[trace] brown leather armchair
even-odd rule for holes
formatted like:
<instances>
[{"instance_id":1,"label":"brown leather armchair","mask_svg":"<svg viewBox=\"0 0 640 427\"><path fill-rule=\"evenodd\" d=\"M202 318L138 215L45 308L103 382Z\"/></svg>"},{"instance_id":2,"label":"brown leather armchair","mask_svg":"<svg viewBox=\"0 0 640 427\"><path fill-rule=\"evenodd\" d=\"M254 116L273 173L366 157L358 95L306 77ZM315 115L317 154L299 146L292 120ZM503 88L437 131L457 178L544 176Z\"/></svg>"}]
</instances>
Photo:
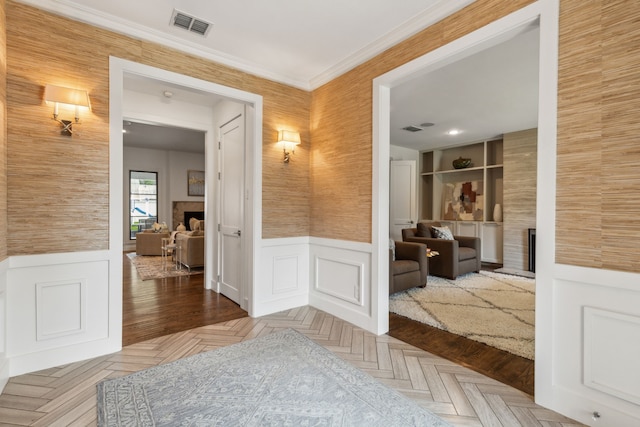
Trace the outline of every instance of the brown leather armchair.
<instances>
[{"instance_id":1,"label":"brown leather armchair","mask_svg":"<svg viewBox=\"0 0 640 427\"><path fill-rule=\"evenodd\" d=\"M393 257L393 253L390 249L389 286L389 294L416 287L422 287L426 286L428 271L428 260L426 254L426 245L419 243L400 242L395 241L395 260Z\"/></svg>"},{"instance_id":2,"label":"brown leather armchair","mask_svg":"<svg viewBox=\"0 0 640 427\"><path fill-rule=\"evenodd\" d=\"M431 250L439 252L439 255L429 258L429 266L430 274L455 280L457 276L471 272L479 272L481 268L481 243L480 238L474 237L458 236L454 236L454 240L439 239L432 236L431 231L431 227L441 227L440 222L420 222L417 228L403 229L402 231L403 241L423 243L427 245Z\"/></svg>"}]
</instances>

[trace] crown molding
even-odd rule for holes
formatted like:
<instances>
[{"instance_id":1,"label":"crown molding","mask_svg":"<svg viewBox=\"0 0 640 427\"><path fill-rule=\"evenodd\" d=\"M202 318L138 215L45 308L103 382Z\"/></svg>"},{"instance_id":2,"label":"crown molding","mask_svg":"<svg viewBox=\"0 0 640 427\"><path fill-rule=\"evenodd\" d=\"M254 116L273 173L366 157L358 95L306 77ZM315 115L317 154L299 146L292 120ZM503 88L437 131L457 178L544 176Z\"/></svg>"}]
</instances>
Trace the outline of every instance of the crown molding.
<instances>
[{"instance_id":1,"label":"crown molding","mask_svg":"<svg viewBox=\"0 0 640 427\"><path fill-rule=\"evenodd\" d=\"M158 43L176 50L204 58L260 77L308 91L315 89L323 85L381 53L387 49L474 2L476 0L441 0L432 7L407 21L386 35L378 39L307 81L276 73L252 63L213 49L207 48L187 40L137 24L133 22L80 5L69 0L15 0L46 11L141 40Z\"/></svg>"}]
</instances>

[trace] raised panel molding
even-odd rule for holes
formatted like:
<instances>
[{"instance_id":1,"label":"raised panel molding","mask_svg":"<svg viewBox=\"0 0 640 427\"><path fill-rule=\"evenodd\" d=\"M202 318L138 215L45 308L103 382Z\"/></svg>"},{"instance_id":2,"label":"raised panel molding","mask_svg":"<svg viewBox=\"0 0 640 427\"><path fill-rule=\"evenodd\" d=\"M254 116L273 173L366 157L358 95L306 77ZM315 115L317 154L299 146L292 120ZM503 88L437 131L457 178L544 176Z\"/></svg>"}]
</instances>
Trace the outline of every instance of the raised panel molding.
<instances>
[{"instance_id":1,"label":"raised panel molding","mask_svg":"<svg viewBox=\"0 0 640 427\"><path fill-rule=\"evenodd\" d=\"M311 237L310 242L310 256L312 268L310 272L311 284L309 299L309 305L320 309L370 331L376 331L376 323L372 316L372 285L371 281L372 269L372 244Z\"/></svg>"},{"instance_id":2,"label":"raised panel molding","mask_svg":"<svg viewBox=\"0 0 640 427\"><path fill-rule=\"evenodd\" d=\"M257 285L254 291L252 316L257 317L309 304L309 237L297 237L295 238L263 239Z\"/></svg>"},{"instance_id":3,"label":"raised panel molding","mask_svg":"<svg viewBox=\"0 0 640 427\"><path fill-rule=\"evenodd\" d=\"M640 356L640 274L555 264L555 277L552 284L553 303L550 309L554 322L553 338L554 368L553 378L555 390L552 402L544 402L549 408L562 407L565 414L588 425L627 426L637 426L640 419L640 374L637 367ZM545 338L536 321L536 342ZM591 419L595 411L600 417L596 422ZM536 306L536 312L543 311L548 308ZM543 280L538 286L546 285Z\"/></svg>"},{"instance_id":4,"label":"raised panel molding","mask_svg":"<svg viewBox=\"0 0 640 427\"><path fill-rule=\"evenodd\" d=\"M7 273L7 294L10 301L6 308L7 335L6 340L6 351L12 376L86 359L119 350L121 346L121 330L110 329L109 277L110 267L109 252L105 251L10 257ZM121 318L121 313L115 314Z\"/></svg>"},{"instance_id":5,"label":"raised panel molding","mask_svg":"<svg viewBox=\"0 0 640 427\"><path fill-rule=\"evenodd\" d=\"M299 255L287 255L285 256L277 256L273 257L273 267L272 294L276 294L299 290L300 285L299 279L299 271L300 259Z\"/></svg>"},{"instance_id":6,"label":"raised panel molding","mask_svg":"<svg viewBox=\"0 0 640 427\"><path fill-rule=\"evenodd\" d=\"M594 389L636 404L640 406L640 370L636 366L640 359L640 317L615 312L591 307L584 307L584 379L585 385Z\"/></svg>"},{"instance_id":7,"label":"raised panel molding","mask_svg":"<svg viewBox=\"0 0 640 427\"><path fill-rule=\"evenodd\" d=\"M338 258L328 257L316 256L315 261L315 289L320 292L343 300L352 304L363 306L364 272L364 264L350 261L344 261Z\"/></svg>"},{"instance_id":8,"label":"raised panel molding","mask_svg":"<svg viewBox=\"0 0 640 427\"><path fill-rule=\"evenodd\" d=\"M36 283L36 340L41 341L76 334L83 333L86 328L86 293L87 279L79 279L78 280Z\"/></svg>"}]
</instances>

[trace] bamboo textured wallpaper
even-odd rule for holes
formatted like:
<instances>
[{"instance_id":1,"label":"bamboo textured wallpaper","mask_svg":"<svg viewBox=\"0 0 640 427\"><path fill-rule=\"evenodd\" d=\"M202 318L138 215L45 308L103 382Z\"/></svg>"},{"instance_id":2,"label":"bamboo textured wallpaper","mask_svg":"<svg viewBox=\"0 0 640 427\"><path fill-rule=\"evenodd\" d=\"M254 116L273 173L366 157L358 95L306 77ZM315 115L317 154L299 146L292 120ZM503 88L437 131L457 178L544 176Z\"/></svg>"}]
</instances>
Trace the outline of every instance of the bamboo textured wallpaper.
<instances>
[{"instance_id":1,"label":"bamboo textured wallpaper","mask_svg":"<svg viewBox=\"0 0 640 427\"><path fill-rule=\"evenodd\" d=\"M556 260L560 263L598 268L636 272L640 272L640 199L637 195L640 189L640 87L640 1L605 1L581 2L575 1L561 1L559 61L557 212L556 225Z\"/></svg>"},{"instance_id":2,"label":"bamboo textured wallpaper","mask_svg":"<svg viewBox=\"0 0 640 427\"><path fill-rule=\"evenodd\" d=\"M521 1L479 0L468 7L389 49L376 57L319 88L313 92L311 112L311 135L312 139L311 170L311 232L312 236L367 242L371 242L372 140L372 82L374 78L425 54L522 7L532 1Z\"/></svg>"},{"instance_id":3,"label":"bamboo textured wallpaper","mask_svg":"<svg viewBox=\"0 0 640 427\"><path fill-rule=\"evenodd\" d=\"M7 244L7 159L6 111L6 30L5 7L5 0L0 0L0 262L8 257Z\"/></svg>"},{"instance_id":4,"label":"bamboo textured wallpaper","mask_svg":"<svg viewBox=\"0 0 640 427\"><path fill-rule=\"evenodd\" d=\"M8 195L8 224L11 231L7 243L9 255L51 253L106 249L108 245L109 170L108 143L108 63L111 55L259 94L264 97L263 140L263 237L305 236L309 234L309 142L308 129L310 93L257 77L196 57L60 17L10 0L7 4ZM82 116L82 123L71 138L59 135L60 127L52 119L52 108L43 103L43 87L48 84L87 89L91 97L92 111ZM277 130L283 127L301 131L302 143L297 149L291 164L285 166L278 160L281 153L276 145Z\"/></svg>"},{"instance_id":5,"label":"bamboo textured wallpaper","mask_svg":"<svg viewBox=\"0 0 640 427\"><path fill-rule=\"evenodd\" d=\"M264 95L263 183L263 238L310 236L371 242L372 79L533 2L529 0L479 0L310 93L247 74L206 60L62 18L9 0L6 4L7 24L7 182L8 220L0 219L0 240L4 231L10 255L103 249L107 248L108 192L108 56L112 55ZM640 30L640 2L561 0L559 76L556 259L559 263L636 272L640 271L640 216L640 199L635 195L640 187L640 144L636 143L640 128ZM42 102L42 88L47 83L88 88L94 110L83 119L79 135L70 139L59 136L49 108ZM300 130L303 139L289 165L280 163L281 149L274 144L278 128ZM0 180L5 176L0 165Z\"/></svg>"}]
</instances>

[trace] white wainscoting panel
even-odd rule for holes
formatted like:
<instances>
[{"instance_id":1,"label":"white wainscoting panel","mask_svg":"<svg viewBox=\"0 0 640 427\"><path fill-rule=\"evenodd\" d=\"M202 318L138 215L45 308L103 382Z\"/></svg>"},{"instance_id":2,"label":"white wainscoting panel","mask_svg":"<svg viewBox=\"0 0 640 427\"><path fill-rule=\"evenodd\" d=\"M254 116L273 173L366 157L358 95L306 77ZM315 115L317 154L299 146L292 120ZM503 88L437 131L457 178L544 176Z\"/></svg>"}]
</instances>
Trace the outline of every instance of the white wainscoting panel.
<instances>
[{"instance_id":1,"label":"white wainscoting panel","mask_svg":"<svg viewBox=\"0 0 640 427\"><path fill-rule=\"evenodd\" d=\"M7 273L9 261L6 259L0 262L0 393L2 392L10 376L9 361L6 350L6 341L7 321L6 313L7 305Z\"/></svg>"},{"instance_id":2,"label":"white wainscoting panel","mask_svg":"<svg viewBox=\"0 0 640 427\"><path fill-rule=\"evenodd\" d=\"M315 287L315 291L343 300L354 305L362 307L364 304L365 271L364 270L366 266L364 262L356 262L352 260L344 260L337 255L325 254L324 255L316 254L315 259Z\"/></svg>"},{"instance_id":3,"label":"white wainscoting panel","mask_svg":"<svg viewBox=\"0 0 640 427\"><path fill-rule=\"evenodd\" d=\"M86 331L87 280L83 278L64 281L36 283L36 317L37 323L36 340L41 341L76 334L80 334Z\"/></svg>"},{"instance_id":4,"label":"white wainscoting panel","mask_svg":"<svg viewBox=\"0 0 640 427\"><path fill-rule=\"evenodd\" d=\"M10 363L11 376L85 359L115 351L121 347L121 331L109 331L110 318L109 309L110 292L109 285L109 251L92 252L11 257L7 274L7 293L10 303L7 307L7 353ZM121 284L121 278L116 282Z\"/></svg>"},{"instance_id":5,"label":"white wainscoting panel","mask_svg":"<svg viewBox=\"0 0 640 427\"><path fill-rule=\"evenodd\" d=\"M311 238L310 246L311 266L311 282L310 305L323 310L368 330L375 330L375 325L372 318L371 295L371 270L372 248L371 244L327 239Z\"/></svg>"},{"instance_id":6,"label":"white wainscoting panel","mask_svg":"<svg viewBox=\"0 0 640 427\"><path fill-rule=\"evenodd\" d=\"M570 412L565 414L588 425L617 426L640 426L640 274L562 265L556 265L556 273L553 285L553 303L552 310L554 321L553 349L555 397ZM593 419L593 413L598 413L599 418Z\"/></svg>"},{"instance_id":7,"label":"white wainscoting panel","mask_svg":"<svg viewBox=\"0 0 640 427\"><path fill-rule=\"evenodd\" d=\"M640 406L640 340L640 317L591 307L584 307L584 385L635 404ZM635 366L635 369L627 369Z\"/></svg>"},{"instance_id":8,"label":"white wainscoting panel","mask_svg":"<svg viewBox=\"0 0 640 427\"><path fill-rule=\"evenodd\" d=\"M309 304L309 242L308 237L297 237L295 238L263 239L262 244L261 263L254 294L253 315L257 317Z\"/></svg>"}]
</instances>

